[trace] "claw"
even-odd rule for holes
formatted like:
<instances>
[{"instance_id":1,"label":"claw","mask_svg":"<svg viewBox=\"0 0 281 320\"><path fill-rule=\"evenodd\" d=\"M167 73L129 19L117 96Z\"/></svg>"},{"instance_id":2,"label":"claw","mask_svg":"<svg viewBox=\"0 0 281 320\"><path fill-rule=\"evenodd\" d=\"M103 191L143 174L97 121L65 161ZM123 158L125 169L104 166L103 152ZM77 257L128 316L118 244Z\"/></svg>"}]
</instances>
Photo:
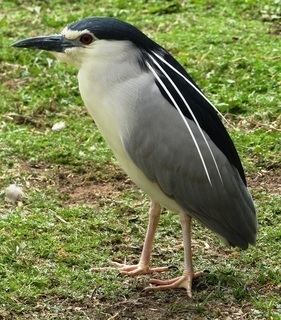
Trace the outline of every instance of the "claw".
<instances>
[{"instance_id":1,"label":"claw","mask_svg":"<svg viewBox=\"0 0 281 320\"><path fill-rule=\"evenodd\" d=\"M185 272L182 276L167 280L151 279L150 282L151 286L145 288L145 291L150 291L155 290L153 291L164 290L179 288L183 288L186 289L188 297L192 299L192 280L195 278L199 277L202 273L202 272L193 273L187 272Z\"/></svg>"},{"instance_id":2,"label":"claw","mask_svg":"<svg viewBox=\"0 0 281 320\"><path fill-rule=\"evenodd\" d=\"M131 276L135 276L143 274L151 274L157 272L162 272L166 271L170 269L170 267L155 267L151 268L147 265L141 263L133 265L129 265L120 263L113 261L111 263L112 266L105 267L93 268L90 270L94 271L98 271L119 270L121 274Z\"/></svg>"},{"instance_id":3,"label":"claw","mask_svg":"<svg viewBox=\"0 0 281 320\"><path fill-rule=\"evenodd\" d=\"M169 267L155 267L151 268L147 265L144 265L140 263L135 265L129 265L123 264L116 262L112 262L113 265L119 269L120 273L125 275L132 276L136 276L142 274L150 274L156 272L163 272L169 270Z\"/></svg>"}]
</instances>

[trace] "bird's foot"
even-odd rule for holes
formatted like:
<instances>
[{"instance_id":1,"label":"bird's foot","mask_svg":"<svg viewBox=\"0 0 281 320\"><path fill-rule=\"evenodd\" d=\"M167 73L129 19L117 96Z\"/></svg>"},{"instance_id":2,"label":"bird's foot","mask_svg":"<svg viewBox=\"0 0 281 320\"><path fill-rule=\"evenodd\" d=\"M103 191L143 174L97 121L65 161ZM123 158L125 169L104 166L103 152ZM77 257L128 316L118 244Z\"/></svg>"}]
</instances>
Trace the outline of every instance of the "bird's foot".
<instances>
[{"instance_id":1,"label":"bird's foot","mask_svg":"<svg viewBox=\"0 0 281 320\"><path fill-rule=\"evenodd\" d=\"M192 280L198 277L203 274L203 272L199 272L193 273L185 271L183 275L169 280L150 279L150 283L153 285L146 288L145 289L146 291L159 290L165 290L178 288L182 288L186 289L188 297L192 299Z\"/></svg>"},{"instance_id":2,"label":"bird's foot","mask_svg":"<svg viewBox=\"0 0 281 320\"><path fill-rule=\"evenodd\" d=\"M116 262L112 262L112 263L120 272L122 274L130 276L136 276L142 274L150 274L156 272L163 272L169 270L169 267L154 267L152 268L145 264L141 263L135 265L131 265L123 264Z\"/></svg>"}]
</instances>

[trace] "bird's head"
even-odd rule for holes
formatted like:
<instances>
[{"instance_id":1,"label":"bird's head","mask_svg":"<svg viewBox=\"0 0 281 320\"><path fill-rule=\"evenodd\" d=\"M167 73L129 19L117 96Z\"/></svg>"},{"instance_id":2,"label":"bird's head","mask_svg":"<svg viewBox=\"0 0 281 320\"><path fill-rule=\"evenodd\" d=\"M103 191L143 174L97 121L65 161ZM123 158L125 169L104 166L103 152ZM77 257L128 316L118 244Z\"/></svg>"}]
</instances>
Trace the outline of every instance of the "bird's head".
<instances>
[{"instance_id":1,"label":"bird's head","mask_svg":"<svg viewBox=\"0 0 281 320\"><path fill-rule=\"evenodd\" d=\"M30 38L18 41L12 45L15 47L37 49L45 50L52 52L55 56L61 60L80 67L86 61L93 59L108 59L115 58L128 50L132 47L144 50L152 49L157 45L139 30L130 24L118 20L113 18L103 17L92 17L71 24L64 28L60 34Z\"/></svg>"}]
</instances>

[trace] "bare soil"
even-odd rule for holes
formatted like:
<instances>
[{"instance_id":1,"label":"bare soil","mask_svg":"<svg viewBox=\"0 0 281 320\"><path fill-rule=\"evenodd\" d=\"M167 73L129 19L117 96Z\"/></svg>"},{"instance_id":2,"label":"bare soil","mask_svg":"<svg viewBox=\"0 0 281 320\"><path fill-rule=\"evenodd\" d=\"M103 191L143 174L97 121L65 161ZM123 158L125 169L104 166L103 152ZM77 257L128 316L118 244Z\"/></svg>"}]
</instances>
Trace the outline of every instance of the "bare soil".
<instances>
[{"instance_id":1,"label":"bare soil","mask_svg":"<svg viewBox=\"0 0 281 320\"><path fill-rule=\"evenodd\" d=\"M265 191L270 193L277 194L281 195L281 168L275 168L277 169L269 170L262 170L256 174L248 177L248 185L252 188L258 191Z\"/></svg>"}]
</instances>

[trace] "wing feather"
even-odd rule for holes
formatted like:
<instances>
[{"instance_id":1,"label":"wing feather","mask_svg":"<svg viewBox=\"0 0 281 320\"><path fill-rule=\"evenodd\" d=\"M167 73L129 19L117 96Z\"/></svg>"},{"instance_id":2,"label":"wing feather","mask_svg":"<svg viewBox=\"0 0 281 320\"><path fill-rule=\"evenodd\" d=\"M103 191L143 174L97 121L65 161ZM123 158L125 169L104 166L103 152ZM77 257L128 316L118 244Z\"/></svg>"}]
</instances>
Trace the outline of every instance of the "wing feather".
<instances>
[{"instance_id":1,"label":"wing feather","mask_svg":"<svg viewBox=\"0 0 281 320\"><path fill-rule=\"evenodd\" d=\"M137 104L142 107L134 109L134 120L131 124L130 134L122 137L126 150L134 162L150 180L156 183L166 195L177 202L181 207L208 227L222 236L231 244L245 249L249 243L255 243L256 227L256 220L255 209L250 195L236 167L231 163L223 152L219 149L206 132L204 134L220 169L223 185L218 175L212 157L200 132L194 121L185 118L194 135L203 157L208 165L208 169L212 180L212 187L207 179L206 174L192 137L186 129L185 124L177 110L163 97L159 89L155 85L155 88L146 88L146 92L139 94L139 100Z\"/></svg>"},{"instance_id":2,"label":"wing feather","mask_svg":"<svg viewBox=\"0 0 281 320\"><path fill-rule=\"evenodd\" d=\"M215 158L213 154L209 144L197 120L191 108L184 97L171 78L156 60L151 56L150 57L154 63L159 69L162 73L168 80L172 85L176 92L180 97L182 101L188 110L191 115L192 119L196 124L203 138L210 153L216 167L217 172L220 177L220 178L222 182L222 179L220 171ZM193 85L191 82L187 82L189 83ZM195 85L194 88L196 88ZM178 109L181 111L179 108Z\"/></svg>"},{"instance_id":3,"label":"wing feather","mask_svg":"<svg viewBox=\"0 0 281 320\"><path fill-rule=\"evenodd\" d=\"M166 51L161 47L157 52L153 51L145 54L143 59L151 64L154 69L157 70L161 80L167 89L165 92L157 79L156 82L164 98L168 100L172 106L174 104L166 92L168 90L170 94L176 102L184 116L194 121L196 120L203 131L207 133L215 145L225 154L228 159L237 169L243 182L246 186L246 181L244 171L240 159L233 143L227 131L219 118L216 110L213 105L204 95L190 76L186 72L182 66ZM155 64L151 58L152 56L157 59L157 64L160 65L161 69ZM213 160L215 163L216 159L214 156ZM216 171L220 170L219 165ZM169 79L172 79L173 85ZM188 104L189 108L185 105Z\"/></svg>"},{"instance_id":4,"label":"wing feather","mask_svg":"<svg viewBox=\"0 0 281 320\"><path fill-rule=\"evenodd\" d=\"M165 85L155 71L151 66L148 62L147 64L149 68L152 72L156 78L171 100L173 104L176 108L180 115L188 130L200 157L200 159L204 168L206 175L211 186L212 184L208 170L204 159L202 155L201 151L199 147L196 139L194 136L193 132L190 127L190 126L187 121L178 105L173 97Z\"/></svg>"}]
</instances>

